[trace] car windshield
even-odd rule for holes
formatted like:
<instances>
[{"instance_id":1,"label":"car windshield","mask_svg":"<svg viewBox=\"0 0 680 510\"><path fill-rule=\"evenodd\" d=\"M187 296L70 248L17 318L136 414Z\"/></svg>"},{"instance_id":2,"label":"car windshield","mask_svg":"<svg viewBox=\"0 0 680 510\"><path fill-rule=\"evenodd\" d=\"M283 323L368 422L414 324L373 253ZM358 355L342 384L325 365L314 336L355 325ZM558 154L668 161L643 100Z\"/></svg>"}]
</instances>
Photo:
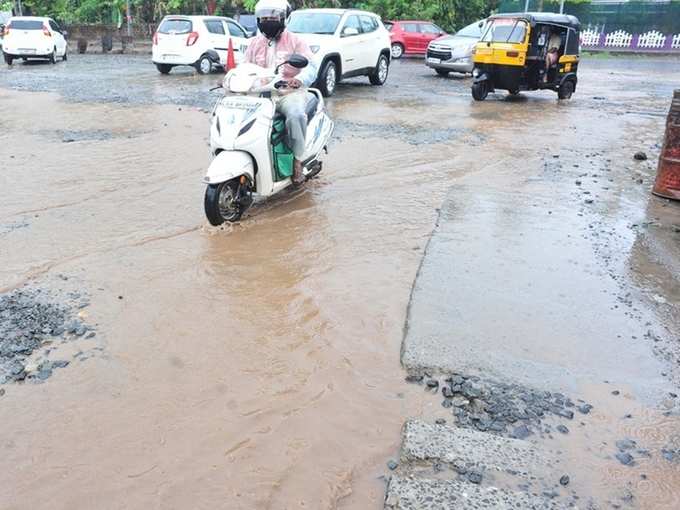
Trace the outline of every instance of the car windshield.
<instances>
[{"instance_id":1,"label":"car windshield","mask_svg":"<svg viewBox=\"0 0 680 510\"><path fill-rule=\"evenodd\" d=\"M165 19L161 24L158 30L159 33L168 34L184 34L192 32L192 23L190 20L180 19Z\"/></svg>"},{"instance_id":2,"label":"car windshield","mask_svg":"<svg viewBox=\"0 0 680 510\"><path fill-rule=\"evenodd\" d=\"M25 20L15 19L10 22L10 28L14 29L27 30L42 30L43 26L43 22L38 20Z\"/></svg>"},{"instance_id":3,"label":"car windshield","mask_svg":"<svg viewBox=\"0 0 680 510\"><path fill-rule=\"evenodd\" d=\"M523 20L509 19L497 19L490 22L481 40L484 42L496 42L519 43L523 42L526 34L527 25Z\"/></svg>"},{"instance_id":4,"label":"car windshield","mask_svg":"<svg viewBox=\"0 0 680 510\"><path fill-rule=\"evenodd\" d=\"M476 22L465 27L455 33L455 36L460 37L467 37L477 39L481 37L484 24L480 27L479 24L481 22Z\"/></svg>"},{"instance_id":5,"label":"car windshield","mask_svg":"<svg viewBox=\"0 0 680 510\"><path fill-rule=\"evenodd\" d=\"M292 14L287 27L289 31L296 33L319 34L334 34L341 18L339 14L313 12L295 11Z\"/></svg>"}]
</instances>

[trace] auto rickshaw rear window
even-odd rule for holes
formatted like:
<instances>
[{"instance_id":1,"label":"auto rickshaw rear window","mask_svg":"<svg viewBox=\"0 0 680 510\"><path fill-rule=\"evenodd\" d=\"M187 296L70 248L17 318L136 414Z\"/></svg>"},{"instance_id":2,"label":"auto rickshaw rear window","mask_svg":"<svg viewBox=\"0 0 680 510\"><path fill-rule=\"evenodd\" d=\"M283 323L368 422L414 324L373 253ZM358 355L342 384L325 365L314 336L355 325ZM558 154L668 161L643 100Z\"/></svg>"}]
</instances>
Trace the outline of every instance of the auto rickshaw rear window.
<instances>
[{"instance_id":1,"label":"auto rickshaw rear window","mask_svg":"<svg viewBox=\"0 0 680 510\"><path fill-rule=\"evenodd\" d=\"M523 20L507 19L496 19L491 22L481 40L485 42L512 43L521 43L524 41L527 29L527 25Z\"/></svg>"}]
</instances>

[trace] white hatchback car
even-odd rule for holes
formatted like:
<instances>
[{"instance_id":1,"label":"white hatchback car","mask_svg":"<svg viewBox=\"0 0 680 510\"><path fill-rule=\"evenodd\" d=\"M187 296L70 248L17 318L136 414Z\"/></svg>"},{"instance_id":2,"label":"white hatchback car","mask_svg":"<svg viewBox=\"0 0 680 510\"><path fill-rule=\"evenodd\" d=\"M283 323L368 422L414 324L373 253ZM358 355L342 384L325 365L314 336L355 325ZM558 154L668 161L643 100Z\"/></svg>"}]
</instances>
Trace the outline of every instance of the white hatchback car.
<instances>
[{"instance_id":1,"label":"white hatchback car","mask_svg":"<svg viewBox=\"0 0 680 510\"><path fill-rule=\"evenodd\" d=\"M30 59L46 59L55 64L57 57L67 61L67 43L65 37L66 33L52 18L42 17L11 17L4 30L3 45L2 49L5 62L11 66L14 60L20 58L25 60Z\"/></svg>"},{"instance_id":2,"label":"white hatchback car","mask_svg":"<svg viewBox=\"0 0 680 510\"><path fill-rule=\"evenodd\" d=\"M209 74L215 65L222 66L226 65L229 40L231 39L236 63L242 62L249 42L246 30L234 20L229 18L213 16L187 16L169 15L163 19L153 37L152 60L161 74L168 74L173 67L182 65L195 67L200 74Z\"/></svg>"},{"instance_id":3,"label":"white hatchback car","mask_svg":"<svg viewBox=\"0 0 680 510\"><path fill-rule=\"evenodd\" d=\"M319 70L315 86L326 96L332 95L338 82L343 79L358 76L368 76L372 85L383 85L388 76L391 54L391 42L389 33L384 26L379 16L371 12L349 9L302 9L292 13L287 26L288 30L298 35L308 43L314 55L315 62Z\"/></svg>"}]
</instances>

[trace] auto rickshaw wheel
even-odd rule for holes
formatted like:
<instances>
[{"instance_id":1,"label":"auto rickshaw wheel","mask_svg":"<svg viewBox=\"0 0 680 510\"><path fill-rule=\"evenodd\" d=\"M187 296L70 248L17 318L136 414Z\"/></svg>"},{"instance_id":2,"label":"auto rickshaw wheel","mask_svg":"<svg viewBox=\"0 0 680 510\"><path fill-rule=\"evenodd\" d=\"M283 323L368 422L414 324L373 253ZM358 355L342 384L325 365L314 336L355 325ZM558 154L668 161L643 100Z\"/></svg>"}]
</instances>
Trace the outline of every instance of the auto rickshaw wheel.
<instances>
[{"instance_id":1,"label":"auto rickshaw wheel","mask_svg":"<svg viewBox=\"0 0 680 510\"><path fill-rule=\"evenodd\" d=\"M570 99L575 89L573 80L567 80L559 87L558 92L558 99L563 100Z\"/></svg>"},{"instance_id":2,"label":"auto rickshaw wheel","mask_svg":"<svg viewBox=\"0 0 680 510\"><path fill-rule=\"evenodd\" d=\"M472 96L474 100L479 101L483 101L487 96L489 92L489 86L487 81L480 81L482 82L473 83L471 90Z\"/></svg>"}]
</instances>

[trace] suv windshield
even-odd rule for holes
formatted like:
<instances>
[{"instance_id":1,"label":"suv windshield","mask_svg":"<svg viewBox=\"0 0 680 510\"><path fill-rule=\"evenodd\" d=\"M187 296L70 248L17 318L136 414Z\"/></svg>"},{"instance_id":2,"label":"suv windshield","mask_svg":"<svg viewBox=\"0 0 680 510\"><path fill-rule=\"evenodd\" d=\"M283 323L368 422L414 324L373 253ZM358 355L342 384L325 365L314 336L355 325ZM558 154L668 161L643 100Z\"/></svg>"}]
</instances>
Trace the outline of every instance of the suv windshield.
<instances>
[{"instance_id":1,"label":"suv windshield","mask_svg":"<svg viewBox=\"0 0 680 510\"><path fill-rule=\"evenodd\" d=\"M519 43L523 42L525 37L527 24L522 20L508 19L497 19L490 22L481 40L484 42L496 42Z\"/></svg>"},{"instance_id":2,"label":"suv windshield","mask_svg":"<svg viewBox=\"0 0 680 510\"><path fill-rule=\"evenodd\" d=\"M294 11L291 16L287 27L289 31L296 33L325 34L329 35L334 34L342 16L338 14L308 12L300 11Z\"/></svg>"},{"instance_id":3,"label":"suv windshield","mask_svg":"<svg viewBox=\"0 0 680 510\"><path fill-rule=\"evenodd\" d=\"M482 36L483 23L481 28L479 25L480 22L476 22L465 27L455 33L455 36L460 37L468 37L478 39Z\"/></svg>"},{"instance_id":4,"label":"suv windshield","mask_svg":"<svg viewBox=\"0 0 680 510\"><path fill-rule=\"evenodd\" d=\"M180 19L165 19L161 24L158 30L159 33L168 34L184 34L192 32L192 23L190 20Z\"/></svg>"},{"instance_id":5,"label":"suv windshield","mask_svg":"<svg viewBox=\"0 0 680 510\"><path fill-rule=\"evenodd\" d=\"M29 30L42 30L43 26L43 22L38 20L23 20L15 19L10 22L10 27L8 27L12 29Z\"/></svg>"}]
</instances>

